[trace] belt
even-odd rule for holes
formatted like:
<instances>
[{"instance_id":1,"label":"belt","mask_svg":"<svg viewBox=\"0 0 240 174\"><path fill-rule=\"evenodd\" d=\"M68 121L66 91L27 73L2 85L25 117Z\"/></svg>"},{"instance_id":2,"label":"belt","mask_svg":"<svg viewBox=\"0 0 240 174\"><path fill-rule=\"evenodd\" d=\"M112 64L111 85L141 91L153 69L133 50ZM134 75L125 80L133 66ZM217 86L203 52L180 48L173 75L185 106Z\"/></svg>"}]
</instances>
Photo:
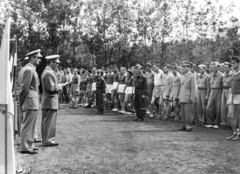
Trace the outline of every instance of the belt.
<instances>
[{"instance_id":1,"label":"belt","mask_svg":"<svg viewBox=\"0 0 240 174\"><path fill-rule=\"evenodd\" d=\"M198 87L198 90L207 90L207 88L203 87Z\"/></svg>"},{"instance_id":2,"label":"belt","mask_svg":"<svg viewBox=\"0 0 240 174\"><path fill-rule=\"evenodd\" d=\"M223 86L223 89L229 89L231 88L227 86Z\"/></svg>"},{"instance_id":3,"label":"belt","mask_svg":"<svg viewBox=\"0 0 240 174\"><path fill-rule=\"evenodd\" d=\"M215 90L219 89L223 89L219 87L220 88L210 88L213 89L217 89Z\"/></svg>"}]
</instances>

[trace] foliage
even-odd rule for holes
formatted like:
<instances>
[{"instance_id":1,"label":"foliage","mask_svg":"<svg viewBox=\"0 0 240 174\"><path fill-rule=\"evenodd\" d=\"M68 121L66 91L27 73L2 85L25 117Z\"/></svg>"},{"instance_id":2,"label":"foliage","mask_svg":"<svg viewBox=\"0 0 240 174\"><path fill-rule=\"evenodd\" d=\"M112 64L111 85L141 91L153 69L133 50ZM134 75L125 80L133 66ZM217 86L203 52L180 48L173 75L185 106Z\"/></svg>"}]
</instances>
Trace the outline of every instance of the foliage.
<instances>
[{"instance_id":1,"label":"foliage","mask_svg":"<svg viewBox=\"0 0 240 174\"><path fill-rule=\"evenodd\" d=\"M106 66L112 63L129 67L137 63L145 64L149 62L160 64L171 63L175 62L180 63L184 60L189 60L197 64L210 62L212 60L225 61L229 60L231 56L240 54L239 28L240 24L239 19L234 15L233 11L238 8L235 4L229 3L225 6L214 1L204 0L200 1L192 0L101 0L11 0L9 7L13 21L11 29L11 34L17 36L19 58L23 59L26 53L35 49L43 49L43 55L57 54L61 54L61 66L66 67L81 67L88 68L94 66ZM4 27L4 20L0 20L0 38ZM0 16L6 16L3 9Z\"/></svg>"}]
</instances>

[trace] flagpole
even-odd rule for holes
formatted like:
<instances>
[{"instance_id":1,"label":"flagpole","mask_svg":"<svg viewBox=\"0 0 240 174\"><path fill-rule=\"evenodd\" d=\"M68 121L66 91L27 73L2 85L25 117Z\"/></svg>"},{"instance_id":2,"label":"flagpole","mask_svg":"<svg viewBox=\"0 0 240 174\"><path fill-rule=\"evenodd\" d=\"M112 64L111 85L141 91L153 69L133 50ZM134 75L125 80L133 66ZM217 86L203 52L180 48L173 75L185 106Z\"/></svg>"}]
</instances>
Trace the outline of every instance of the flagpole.
<instances>
[{"instance_id":1,"label":"flagpole","mask_svg":"<svg viewBox=\"0 0 240 174\"><path fill-rule=\"evenodd\" d=\"M14 65L13 76L13 82L14 88L13 86L14 92L14 115L13 120L14 136L14 140L16 137L16 119L18 115L17 108L17 86L16 88L17 82L16 84L17 80L16 78L17 68L17 55L16 57L17 53L17 40L16 36L14 36L15 42L15 50L13 58Z\"/></svg>"},{"instance_id":2,"label":"flagpole","mask_svg":"<svg viewBox=\"0 0 240 174\"><path fill-rule=\"evenodd\" d=\"M8 174L8 135L7 137L8 131L7 132L8 127L8 123L7 125L8 121L8 106L6 103L5 108L5 174Z\"/></svg>"}]
</instances>

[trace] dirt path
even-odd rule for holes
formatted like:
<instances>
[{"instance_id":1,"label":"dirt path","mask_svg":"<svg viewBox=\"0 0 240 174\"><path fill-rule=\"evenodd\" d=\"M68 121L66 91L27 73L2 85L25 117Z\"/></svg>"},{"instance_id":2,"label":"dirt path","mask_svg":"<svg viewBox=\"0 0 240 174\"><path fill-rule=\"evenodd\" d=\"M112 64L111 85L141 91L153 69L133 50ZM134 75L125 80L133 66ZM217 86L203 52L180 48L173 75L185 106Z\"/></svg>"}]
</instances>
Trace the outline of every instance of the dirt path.
<instances>
[{"instance_id":1,"label":"dirt path","mask_svg":"<svg viewBox=\"0 0 240 174\"><path fill-rule=\"evenodd\" d=\"M95 115L95 110L80 108L76 110L60 109L57 124L57 140L60 144L60 147L40 148L38 155L25 155L16 153L17 165L28 169L29 173L36 174L143 174L187 173L191 174L202 173L240 173L240 142L233 142L225 140L225 137L232 133L229 131L218 130L195 127L193 132L179 132L178 130L182 125L179 123L148 119L144 122L133 122L133 116L129 117L111 112L107 112L105 115L99 116ZM40 115L37 122L40 128Z\"/></svg>"}]
</instances>

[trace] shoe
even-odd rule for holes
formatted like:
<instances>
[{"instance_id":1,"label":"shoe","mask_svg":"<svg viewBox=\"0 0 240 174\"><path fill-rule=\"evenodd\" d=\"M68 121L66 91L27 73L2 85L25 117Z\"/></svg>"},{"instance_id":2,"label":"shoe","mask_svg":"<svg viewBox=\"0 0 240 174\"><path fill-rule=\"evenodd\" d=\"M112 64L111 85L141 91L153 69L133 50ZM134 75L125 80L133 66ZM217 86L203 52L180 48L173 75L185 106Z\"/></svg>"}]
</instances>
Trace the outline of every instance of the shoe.
<instances>
[{"instance_id":1,"label":"shoe","mask_svg":"<svg viewBox=\"0 0 240 174\"><path fill-rule=\"evenodd\" d=\"M137 121L141 120L137 118L132 121Z\"/></svg>"},{"instance_id":2,"label":"shoe","mask_svg":"<svg viewBox=\"0 0 240 174\"><path fill-rule=\"evenodd\" d=\"M220 127L218 125L214 125L213 127L214 129L218 129Z\"/></svg>"},{"instance_id":3,"label":"shoe","mask_svg":"<svg viewBox=\"0 0 240 174\"><path fill-rule=\"evenodd\" d=\"M99 112L98 115L103 115L103 112Z\"/></svg>"},{"instance_id":4,"label":"shoe","mask_svg":"<svg viewBox=\"0 0 240 174\"><path fill-rule=\"evenodd\" d=\"M231 140L237 136L237 133L232 133L234 134L228 137L226 137L226 140Z\"/></svg>"},{"instance_id":5,"label":"shoe","mask_svg":"<svg viewBox=\"0 0 240 174\"><path fill-rule=\"evenodd\" d=\"M98 111L94 114L99 114L99 111Z\"/></svg>"},{"instance_id":6,"label":"shoe","mask_svg":"<svg viewBox=\"0 0 240 174\"><path fill-rule=\"evenodd\" d=\"M34 147L33 150L37 150L36 151L40 149L38 147Z\"/></svg>"},{"instance_id":7,"label":"shoe","mask_svg":"<svg viewBox=\"0 0 240 174\"><path fill-rule=\"evenodd\" d=\"M192 128L188 128L190 129L186 129L186 132L189 132L193 130Z\"/></svg>"},{"instance_id":8,"label":"shoe","mask_svg":"<svg viewBox=\"0 0 240 174\"><path fill-rule=\"evenodd\" d=\"M211 125L205 125L206 128L213 128L215 126Z\"/></svg>"},{"instance_id":9,"label":"shoe","mask_svg":"<svg viewBox=\"0 0 240 174\"><path fill-rule=\"evenodd\" d=\"M35 150L28 150L26 151L19 151L20 153L25 154L35 154L39 153Z\"/></svg>"},{"instance_id":10,"label":"shoe","mask_svg":"<svg viewBox=\"0 0 240 174\"><path fill-rule=\"evenodd\" d=\"M52 143L48 144L42 145L42 147L52 147L60 145L57 143Z\"/></svg>"},{"instance_id":11,"label":"shoe","mask_svg":"<svg viewBox=\"0 0 240 174\"><path fill-rule=\"evenodd\" d=\"M178 130L180 131L186 131L186 128L182 128L180 129Z\"/></svg>"},{"instance_id":12,"label":"shoe","mask_svg":"<svg viewBox=\"0 0 240 174\"><path fill-rule=\"evenodd\" d=\"M111 110L113 111L117 111L119 110L115 108L113 109Z\"/></svg>"},{"instance_id":13,"label":"shoe","mask_svg":"<svg viewBox=\"0 0 240 174\"><path fill-rule=\"evenodd\" d=\"M37 143L42 142L42 139L38 138L35 138L34 141L34 143Z\"/></svg>"},{"instance_id":14,"label":"shoe","mask_svg":"<svg viewBox=\"0 0 240 174\"><path fill-rule=\"evenodd\" d=\"M240 134L238 134L240 133L236 134L237 135L230 140L234 141L239 141L240 139Z\"/></svg>"}]
</instances>

